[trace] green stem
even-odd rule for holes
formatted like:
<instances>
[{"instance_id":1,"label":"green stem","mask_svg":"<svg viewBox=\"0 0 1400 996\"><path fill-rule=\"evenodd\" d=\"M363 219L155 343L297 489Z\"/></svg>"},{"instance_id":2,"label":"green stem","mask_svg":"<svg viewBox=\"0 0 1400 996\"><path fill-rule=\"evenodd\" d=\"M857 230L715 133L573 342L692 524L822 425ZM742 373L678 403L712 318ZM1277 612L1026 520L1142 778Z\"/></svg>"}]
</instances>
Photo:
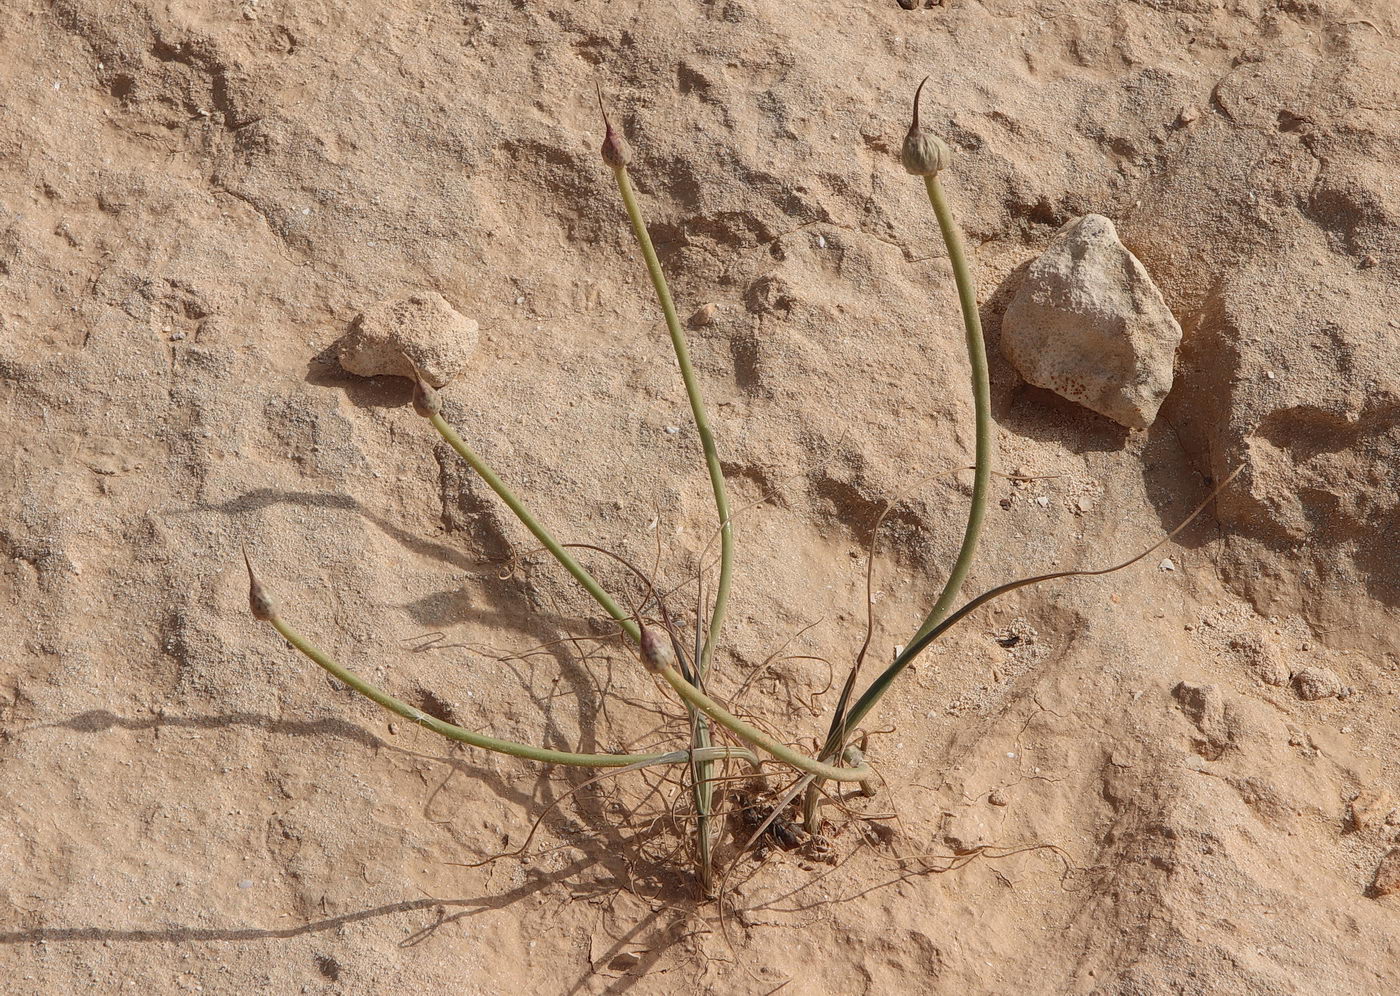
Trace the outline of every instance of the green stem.
<instances>
[{"instance_id":1,"label":"green stem","mask_svg":"<svg viewBox=\"0 0 1400 996\"><path fill-rule=\"evenodd\" d=\"M971 274L960 229L953 218L937 174L924 177L928 197L937 218L953 270L965 327L966 346L971 368L976 427L974 483L970 509L961 548L941 594L910 642L920 639L941 622L950 610L971 567L985 515L990 480L992 436L988 366L976 295L976 287Z\"/></svg>"},{"instance_id":2,"label":"green stem","mask_svg":"<svg viewBox=\"0 0 1400 996\"><path fill-rule=\"evenodd\" d=\"M936 602L910 641L910 645L925 646L930 633L945 619L972 565L984 519L990 482L992 434L988 366L976 295L962 235L953 217L937 173L924 176L927 195L936 216L954 274L965 330L965 340L971 371L975 418L975 465L972 498L962 543L953 567ZM834 716L831 730L819 756L825 760L841 753L847 732L856 726L912 657L905 654L862 697L854 709ZM817 784L811 786L804 801L804 820L809 830L814 828L816 817Z\"/></svg>"},{"instance_id":3,"label":"green stem","mask_svg":"<svg viewBox=\"0 0 1400 996\"><path fill-rule=\"evenodd\" d=\"M714 604L700 660L697 664L699 676L702 680L708 668L724 619L731 582L733 550L732 530L724 476L711 428L705 410L696 377L670 291L632 188L626 168L622 166L613 170L636 239L642 251L655 292L662 309L673 347L682 375L707 465L719 521L721 538L721 563Z\"/></svg>"},{"instance_id":4,"label":"green stem","mask_svg":"<svg viewBox=\"0 0 1400 996\"><path fill-rule=\"evenodd\" d=\"M707 466L719 521L721 549L720 570L711 616L696 665L696 680L702 689L724 621L732 575L733 540L726 486L717 449L671 293L631 185L625 165L614 167L614 174L636 240L642 252L655 293L661 306L675 355L680 368ZM710 831L713 791L710 762L698 762L692 766L692 785L697 811L697 847L703 888L708 892L713 888ZM689 704L693 723L692 744L703 749L710 743L709 721Z\"/></svg>"},{"instance_id":5,"label":"green stem","mask_svg":"<svg viewBox=\"0 0 1400 996\"><path fill-rule=\"evenodd\" d=\"M480 734L438 719L370 684L344 668L307 640L275 613L266 618L276 630L300 652L344 684L388 710L449 739L487 750L535 761L583 767L610 768L663 760L667 754L587 754L557 751L525 745ZM689 752L676 752L681 755L677 760L689 760ZM741 751L752 761L754 756L749 751Z\"/></svg>"},{"instance_id":6,"label":"green stem","mask_svg":"<svg viewBox=\"0 0 1400 996\"><path fill-rule=\"evenodd\" d=\"M427 417L441 436L505 503L519 520L619 625L635 644L641 639L638 625L573 557L535 518L529 510L497 476L486 463L474 453L439 413L434 412Z\"/></svg>"},{"instance_id":7,"label":"green stem","mask_svg":"<svg viewBox=\"0 0 1400 996\"><path fill-rule=\"evenodd\" d=\"M687 681L674 668L665 664L655 663L650 666L690 704L747 742L765 751L779 760L803 771L825 779L847 782L861 781L874 777L871 769L863 764L857 767L841 768L810 758L778 741L733 715L706 694Z\"/></svg>"},{"instance_id":8,"label":"green stem","mask_svg":"<svg viewBox=\"0 0 1400 996\"><path fill-rule=\"evenodd\" d=\"M971 371L976 430L973 492L963 539L957 558L939 597L916 633L910 638L909 645L927 645L923 641L946 617L971 567L984 520L990 481L992 434L988 366L974 284L960 230L953 218L937 174L924 176L927 194L938 221L952 266L965 328L965 339ZM855 709L840 717L820 755L824 758L836 756L843 747L846 732L853 728L875 703L888 685L887 680L877 689L872 686L859 701L863 704L858 716ZM891 680L901 666L889 668Z\"/></svg>"}]
</instances>

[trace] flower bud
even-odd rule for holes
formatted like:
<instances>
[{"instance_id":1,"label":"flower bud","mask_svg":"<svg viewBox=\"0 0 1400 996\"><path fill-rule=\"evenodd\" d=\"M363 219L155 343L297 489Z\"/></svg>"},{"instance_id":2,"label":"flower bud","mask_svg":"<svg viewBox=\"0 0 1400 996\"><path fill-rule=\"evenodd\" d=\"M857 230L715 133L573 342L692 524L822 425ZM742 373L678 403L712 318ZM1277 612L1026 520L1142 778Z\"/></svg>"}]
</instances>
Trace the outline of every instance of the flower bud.
<instances>
[{"instance_id":1,"label":"flower bud","mask_svg":"<svg viewBox=\"0 0 1400 996\"><path fill-rule=\"evenodd\" d=\"M631 151L624 139L615 132L610 122L605 120L605 135L601 148L601 156L606 165L615 170L624 168L631 160Z\"/></svg>"},{"instance_id":2,"label":"flower bud","mask_svg":"<svg viewBox=\"0 0 1400 996\"><path fill-rule=\"evenodd\" d=\"M244 555L249 581L249 601L250 611L254 618L260 621L269 621L275 613L270 597L254 573L249 556L245 550Z\"/></svg>"},{"instance_id":3,"label":"flower bud","mask_svg":"<svg viewBox=\"0 0 1400 996\"><path fill-rule=\"evenodd\" d=\"M674 651L665 635L653 627L643 626L641 630L640 645L642 660L645 667L654 673L665 667L675 668L676 660Z\"/></svg>"},{"instance_id":4,"label":"flower bud","mask_svg":"<svg viewBox=\"0 0 1400 996\"><path fill-rule=\"evenodd\" d=\"M631 160L631 152L624 138L614 130L604 107L600 87L595 83L597 91L599 108L603 118L605 127L605 134L600 153L605 164L615 171L625 168Z\"/></svg>"},{"instance_id":5,"label":"flower bud","mask_svg":"<svg viewBox=\"0 0 1400 996\"><path fill-rule=\"evenodd\" d=\"M927 81L927 77L919 84L914 100L912 122L904 140L901 155L903 165L908 173L918 176L931 176L951 165L952 153L950 147L941 139L919 126L919 106L922 90Z\"/></svg>"},{"instance_id":6,"label":"flower bud","mask_svg":"<svg viewBox=\"0 0 1400 996\"><path fill-rule=\"evenodd\" d=\"M404 357L411 367L414 375L414 388L412 402L415 413L424 418L430 418L441 413L441 399L438 391L427 382L422 373L410 357L405 352Z\"/></svg>"}]
</instances>

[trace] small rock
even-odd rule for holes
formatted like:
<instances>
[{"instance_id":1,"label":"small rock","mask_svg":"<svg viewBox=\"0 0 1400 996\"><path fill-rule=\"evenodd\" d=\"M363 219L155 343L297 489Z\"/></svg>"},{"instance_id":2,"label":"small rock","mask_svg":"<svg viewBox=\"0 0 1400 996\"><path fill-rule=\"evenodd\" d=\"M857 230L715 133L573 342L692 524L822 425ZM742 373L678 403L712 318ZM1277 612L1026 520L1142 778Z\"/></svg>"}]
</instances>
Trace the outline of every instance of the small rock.
<instances>
[{"instance_id":1,"label":"small rock","mask_svg":"<svg viewBox=\"0 0 1400 996\"><path fill-rule=\"evenodd\" d=\"M1035 504L1036 504L1043 509L1049 507L1049 500L1048 496L1039 496L1034 499Z\"/></svg>"},{"instance_id":2,"label":"small rock","mask_svg":"<svg viewBox=\"0 0 1400 996\"><path fill-rule=\"evenodd\" d=\"M1254 670L1260 681L1267 685L1278 687L1284 686L1288 683L1290 676L1289 670L1276 658L1271 655L1263 655L1254 664Z\"/></svg>"},{"instance_id":3,"label":"small rock","mask_svg":"<svg viewBox=\"0 0 1400 996\"><path fill-rule=\"evenodd\" d=\"M690 317L689 324L692 328L701 328L713 324L719 306L712 302L704 305L697 309Z\"/></svg>"},{"instance_id":4,"label":"small rock","mask_svg":"<svg viewBox=\"0 0 1400 996\"><path fill-rule=\"evenodd\" d=\"M1149 427L1172 386L1174 358L1183 333L1142 264L1120 243L1114 224L1105 216L1090 214L1069 223L1056 234L1043 254L1031 265L1003 320L1002 347L1007 358L1028 382L1049 389L1129 428Z\"/></svg>"},{"instance_id":5,"label":"small rock","mask_svg":"<svg viewBox=\"0 0 1400 996\"><path fill-rule=\"evenodd\" d=\"M966 854L991 845L993 841L991 829L985 818L971 809L950 817L945 824L942 835L944 842L957 854Z\"/></svg>"},{"instance_id":6,"label":"small rock","mask_svg":"<svg viewBox=\"0 0 1400 996\"><path fill-rule=\"evenodd\" d=\"M245 879L238 882L238 888L244 890L252 888L254 884L254 881L250 879Z\"/></svg>"},{"instance_id":7,"label":"small rock","mask_svg":"<svg viewBox=\"0 0 1400 996\"><path fill-rule=\"evenodd\" d=\"M1376 872L1372 887L1372 893L1376 898L1400 893L1400 848L1395 848L1390 851L1381 859Z\"/></svg>"},{"instance_id":8,"label":"small rock","mask_svg":"<svg viewBox=\"0 0 1400 996\"><path fill-rule=\"evenodd\" d=\"M615 956L612 960L608 962L608 967L614 971L623 972L627 972L637 967L640 963L640 957L630 952L624 952Z\"/></svg>"},{"instance_id":9,"label":"small rock","mask_svg":"<svg viewBox=\"0 0 1400 996\"><path fill-rule=\"evenodd\" d=\"M1338 696L1343 691L1343 685L1338 675L1328 668L1307 667L1292 674L1292 685L1299 698L1309 701Z\"/></svg>"},{"instance_id":10,"label":"small rock","mask_svg":"<svg viewBox=\"0 0 1400 996\"><path fill-rule=\"evenodd\" d=\"M1383 825L1392 811L1393 802L1387 791L1383 790L1363 790L1350 804L1350 820L1352 828L1357 831L1363 831Z\"/></svg>"},{"instance_id":11,"label":"small rock","mask_svg":"<svg viewBox=\"0 0 1400 996\"><path fill-rule=\"evenodd\" d=\"M1009 803L1009 796L1003 789L999 788L990 793L988 797L989 804L1000 807L1006 807Z\"/></svg>"},{"instance_id":12,"label":"small rock","mask_svg":"<svg viewBox=\"0 0 1400 996\"><path fill-rule=\"evenodd\" d=\"M1173 697L1177 699L1181 711L1196 727L1202 735L1194 744L1198 752L1209 760L1216 760L1238 739L1237 724L1234 710L1230 708L1217 685L1197 685L1181 680L1172 690Z\"/></svg>"},{"instance_id":13,"label":"small rock","mask_svg":"<svg viewBox=\"0 0 1400 996\"><path fill-rule=\"evenodd\" d=\"M1177 123L1178 127L1183 127L1190 124L1199 119L1201 112L1199 108L1195 105L1186 105L1180 112L1177 118Z\"/></svg>"},{"instance_id":14,"label":"small rock","mask_svg":"<svg viewBox=\"0 0 1400 996\"><path fill-rule=\"evenodd\" d=\"M1167 572L1171 572L1176 570L1174 562L1169 558L1164 558L1159 565L1159 570Z\"/></svg>"},{"instance_id":15,"label":"small rock","mask_svg":"<svg viewBox=\"0 0 1400 996\"><path fill-rule=\"evenodd\" d=\"M1231 649L1237 651L1259 680L1266 685L1280 687L1288 684L1291 675L1289 670L1280 659L1275 648L1263 638L1251 635L1241 635L1233 638L1230 642Z\"/></svg>"},{"instance_id":16,"label":"small rock","mask_svg":"<svg viewBox=\"0 0 1400 996\"><path fill-rule=\"evenodd\" d=\"M387 375L412 377L412 366L403 358L406 353L431 385L441 388L466 369L478 342L478 323L458 313L438 292L413 293L369 306L355 321L350 332L341 340L339 363L347 372L361 376Z\"/></svg>"},{"instance_id":17,"label":"small rock","mask_svg":"<svg viewBox=\"0 0 1400 996\"><path fill-rule=\"evenodd\" d=\"M758 278L747 287L745 298L747 307L752 312L762 314L777 311L791 311L797 304L796 294L792 286L783 278L775 274L768 274Z\"/></svg>"}]
</instances>

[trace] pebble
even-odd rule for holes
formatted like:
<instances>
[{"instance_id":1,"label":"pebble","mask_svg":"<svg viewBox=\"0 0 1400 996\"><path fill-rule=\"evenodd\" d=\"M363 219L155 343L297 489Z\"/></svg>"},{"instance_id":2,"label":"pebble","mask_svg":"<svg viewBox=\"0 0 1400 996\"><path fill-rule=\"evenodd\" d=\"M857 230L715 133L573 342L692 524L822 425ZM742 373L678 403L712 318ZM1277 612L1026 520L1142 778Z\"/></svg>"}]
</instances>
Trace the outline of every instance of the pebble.
<instances>
[{"instance_id":1,"label":"pebble","mask_svg":"<svg viewBox=\"0 0 1400 996\"><path fill-rule=\"evenodd\" d=\"M974 811L970 810L950 817L945 825L943 832L943 840L957 854L966 854L988 846L993 842L992 831L985 818Z\"/></svg>"},{"instance_id":2,"label":"pebble","mask_svg":"<svg viewBox=\"0 0 1400 996\"><path fill-rule=\"evenodd\" d=\"M718 310L718 304L711 302L703 305L692 314L689 320L689 325L694 328L706 327L713 324Z\"/></svg>"},{"instance_id":3,"label":"pebble","mask_svg":"<svg viewBox=\"0 0 1400 996\"><path fill-rule=\"evenodd\" d=\"M1377 868L1372 888L1373 895L1377 898L1400 893L1400 848L1394 848L1382 858Z\"/></svg>"},{"instance_id":4,"label":"pebble","mask_svg":"<svg viewBox=\"0 0 1400 996\"><path fill-rule=\"evenodd\" d=\"M1384 824L1393 809L1393 802L1389 794L1384 790L1363 790L1350 804L1350 815L1352 826L1359 831L1367 830Z\"/></svg>"},{"instance_id":5,"label":"pebble","mask_svg":"<svg viewBox=\"0 0 1400 996\"><path fill-rule=\"evenodd\" d=\"M1337 696L1341 694L1343 686L1339 676L1330 669L1317 667L1304 667L1292 675L1292 685L1298 697L1308 702Z\"/></svg>"}]
</instances>

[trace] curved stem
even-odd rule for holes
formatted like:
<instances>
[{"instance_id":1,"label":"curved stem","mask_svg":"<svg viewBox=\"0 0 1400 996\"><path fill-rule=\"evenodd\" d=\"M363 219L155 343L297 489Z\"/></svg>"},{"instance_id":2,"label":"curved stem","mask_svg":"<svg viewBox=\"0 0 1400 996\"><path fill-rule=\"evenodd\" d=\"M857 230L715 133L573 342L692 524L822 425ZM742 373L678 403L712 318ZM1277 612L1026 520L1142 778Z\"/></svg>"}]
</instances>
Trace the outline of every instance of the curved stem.
<instances>
[{"instance_id":1,"label":"curved stem","mask_svg":"<svg viewBox=\"0 0 1400 996\"><path fill-rule=\"evenodd\" d=\"M960 230L953 217L936 172L924 177L927 196L936 216L952 267L965 329L965 341L970 365L975 417L975 462L973 490L965 532L957 558L937 600L910 641L911 646L928 635L948 614L972 565L984 519L989 489L992 437L988 366L974 284ZM836 756L843 749L847 732L856 725L887 687L887 681L877 691L872 687L861 700L864 705L858 714L844 712L845 692L834 716L828 738L819 756L825 760ZM813 783L804 800L804 821L809 831L815 828L818 784ZM914 120L917 127L917 95Z\"/></svg>"},{"instance_id":2,"label":"curved stem","mask_svg":"<svg viewBox=\"0 0 1400 996\"><path fill-rule=\"evenodd\" d=\"M613 170L636 239L644 257L650 278L662 310L687 393L708 469L721 531L721 563L714 604L697 670L701 680L707 671L724 619L731 582L733 550L731 519L724 477L718 453L673 300L631 185L625 165Z\"/></svg>"},{"instance_id":3,"label":"curved stem","mask_svg":"<svg viewBox=\"0 0 1400 996\"><path fill-rule=\"evenodd\" d=\"M1173 539L1203 512L1219 493L1235 479L1244 468L1242 464L1216 485L1201 503L1174 529L1148 548L1128 559L1105 568L1062 571L1013 581L995 587L975 597L939 623L911 641L888 668L876 679L848 713L849 726L857 725L880 698L893 680L906 667L931 643L977 608L1002 595L1019 588L1064 578L1101 576L1122 570L1139 562Z\"/></svg>"},{"instance_id":4,"label":"curved stem","mask_svg":"<svg viewBox=\"0 0 1400 996\"><path fill-rule=\"evenodd\" d=\"M619 625L634 642L640 642L640 631L638 625L576 560L535 518L529 510L499 478L484 461L472 451L451 426L435 411L427 417L440 435L504 502L519 520Z\"/></svg>"},{"instance_id":5,"label":"curved stem","mask_svg":"<svg viewBox=\"0 0 1400 996\"><path fill-rule=\"evenodd\" d=\"M863 764L857 767L841 768L811 758L781 743L730 713L706 694L688 682L670 665L654 662L650 667L673 687L687 702L742 739L770 754L779 760L810 774L826 779L845 782L864 781L874 776L871 769Z\"/></svg>"},{"instance_id":6,"label":"curved stem","mask_svg":"<svg viewBox=\"0 0 1400 996\"><path fill-rule=\"evenodd\" d=\"M535 761L585 767L612 768L662 760L666 754L587 754L558 751L516 743L477 733L438 719L370 684L344 668L307 640L276 614L271 614L266 619L292 646L344 684L388 710L449 739L487 750ZM681 752L684 761L690 752Z\"/></svg>"},{"instance_id":7,"label":"curved stem","mask_svg":"<svg viewBox=\"0 0 1400 996\"><path fill-rule=\"evenodd\" d=\"M937 218L952 266L965 328L966 347L970 363L976 422L975 466L972 498L962 544L952 570L939 597L911 641L918 640L942 621L955 601L972 563L985 514L989 489L992 437L988 367L976 296L976 287L971 274L961 233L952 215L937 174L924 177L928 197Z\"/></svg>"}]
</instances>

